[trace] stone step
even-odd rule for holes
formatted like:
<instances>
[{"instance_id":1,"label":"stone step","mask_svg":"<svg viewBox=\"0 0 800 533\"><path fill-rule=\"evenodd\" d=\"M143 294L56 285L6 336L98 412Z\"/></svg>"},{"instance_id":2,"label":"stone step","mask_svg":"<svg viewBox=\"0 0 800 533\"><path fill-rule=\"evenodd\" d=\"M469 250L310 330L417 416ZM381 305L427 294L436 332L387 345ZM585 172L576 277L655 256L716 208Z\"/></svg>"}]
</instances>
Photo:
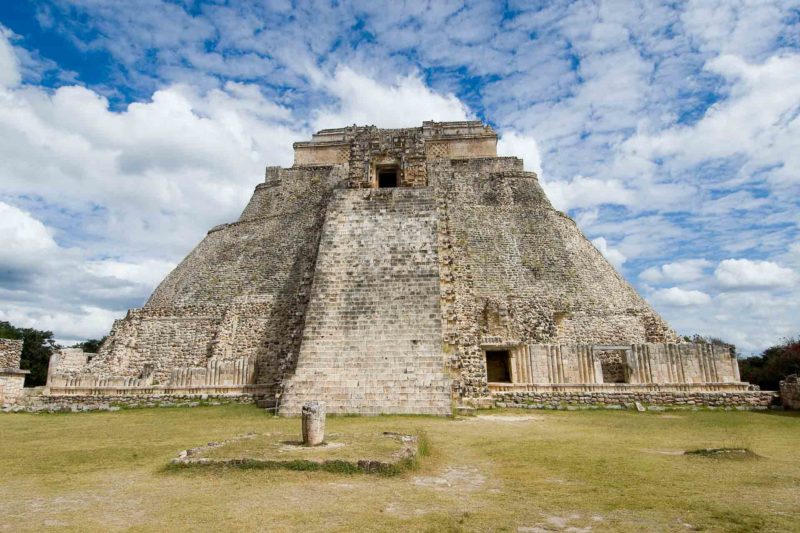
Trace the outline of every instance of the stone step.
<instances>
[{"instance_id":1,"label":"stone step","mask_svg":"<svg viewBox=\"0 0 800 533\"><path fill-rule=\"evenodd\" d=\"M450 383L445 372L439 303L438 242L435 202L431 189L398 189L376 196L368 190L338 190L329 204L321 239L295 376L286 381L281 405L281 414L297 414L304 400L327 401L329 412L352 412L368 414L395 412L446 414L450 413Z\"/></svg>"}]
</instances>

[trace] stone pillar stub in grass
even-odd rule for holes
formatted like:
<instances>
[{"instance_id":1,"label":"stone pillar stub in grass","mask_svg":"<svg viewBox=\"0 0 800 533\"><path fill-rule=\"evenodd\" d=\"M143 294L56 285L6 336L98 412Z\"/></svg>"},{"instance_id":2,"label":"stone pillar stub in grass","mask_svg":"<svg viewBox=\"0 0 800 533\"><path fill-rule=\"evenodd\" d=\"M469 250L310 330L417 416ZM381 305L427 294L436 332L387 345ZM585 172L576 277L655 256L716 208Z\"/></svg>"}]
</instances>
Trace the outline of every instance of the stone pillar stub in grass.
<instances>
[{"instance_id":1,"label":"stone pillar stub in grass","mask_svg":"<svg viewBox=\"0 0 800 533\"><path fill-rule=\"evenodd\" d=\"M321 445L324 440L326 411L325 402L310 402L303 405L302 410L302 428L303 444L306 446L314 446Z\"/></svg>"}]
</instances>

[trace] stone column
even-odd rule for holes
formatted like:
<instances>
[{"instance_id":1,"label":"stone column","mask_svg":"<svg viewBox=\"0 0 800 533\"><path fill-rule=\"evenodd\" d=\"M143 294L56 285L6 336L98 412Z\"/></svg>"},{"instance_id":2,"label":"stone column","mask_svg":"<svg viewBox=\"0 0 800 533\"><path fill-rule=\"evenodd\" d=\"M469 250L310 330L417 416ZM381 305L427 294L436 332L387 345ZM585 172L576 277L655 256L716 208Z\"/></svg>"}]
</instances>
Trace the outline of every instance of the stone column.
<instances>
[{"instance_id":1,"label":"stone column","mask_svg":"<svg viewBox=\"0 0 800 533\"><path fill-rule=\"evenodd\" d=\"M305 404L302 408L302 428L303 444L306 446L316 446L322 444L324 440L326 411L324 402L312 402Z\"/></svg>"}]
</instances>

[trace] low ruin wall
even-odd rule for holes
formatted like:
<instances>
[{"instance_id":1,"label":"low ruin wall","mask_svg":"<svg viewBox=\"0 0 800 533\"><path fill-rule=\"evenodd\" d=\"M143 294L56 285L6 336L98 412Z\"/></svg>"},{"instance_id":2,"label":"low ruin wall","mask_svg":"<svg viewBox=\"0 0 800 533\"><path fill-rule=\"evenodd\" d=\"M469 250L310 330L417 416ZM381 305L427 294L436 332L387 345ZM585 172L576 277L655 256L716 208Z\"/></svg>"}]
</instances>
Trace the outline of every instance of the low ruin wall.
<instances>
[{"instance_id":1,"label":"low ruin wall","mask_svg":"<svg viewBox=\"0 0 800 533\"><path fill-rule=\"evenodd\" d=\"M122 408L169 407L194 407L202 405L217 405L234 403L241 404L250 404L258 402L262 396L256 391L239 391L235 393L216 393L208 394L190 390L172 391L169 395L158 392L144 393L140 391L103 391L99 389L88 391L71 391L75 394L54 396L42 395L21 398L17 404L4 407L3 412L43 412L115 410Z\"/></svg>"},{"instance_id":2,"label":"low ruin wall","mask_svg":"<svg viewBox=\"0 0 800 533\"><path fill-rule=\"evenodd\" d=\"M568 391L526 392L500 392L493 394L494 406L501 407L540 409L557 409L569 406L585 407L618 408L638 402L646 406L659 406L663 408L685 408L700 407L750 409L766 409L770 407L777 396L775 392L767 391L705 392L647 391L616 391L604 391L576 392Z\"/></svg>"},{"instance_id":3,"label":"low ruin wall","mask_svg":"<svg viewBox=\"0 0 800 533\"><path fill-rule=\"evenodd\" d=\"M784 380L780 382L780 395L782 404L785 409L800 410L800 377L795 374L789 376Z\"/></svg>"}]
</instances>

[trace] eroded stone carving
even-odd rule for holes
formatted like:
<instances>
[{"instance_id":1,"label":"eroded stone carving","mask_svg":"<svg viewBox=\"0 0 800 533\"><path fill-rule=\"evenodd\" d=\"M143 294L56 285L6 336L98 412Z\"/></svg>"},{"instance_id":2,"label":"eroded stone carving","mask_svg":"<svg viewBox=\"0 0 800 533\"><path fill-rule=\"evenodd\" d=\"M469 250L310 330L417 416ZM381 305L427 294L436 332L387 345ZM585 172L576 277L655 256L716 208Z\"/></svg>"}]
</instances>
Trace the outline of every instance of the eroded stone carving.
<instances>
[{"instance_id":1,"label":"eroded stone carving","mask_svg":"<svg viewBox=\"0 0 800 533\"><path fill-rule=\"evenodd\" d=\"M302 406L302 438L304 446L317 446L324 443L326 414L325 402L310 402Z\"/></svg>"}]
</instances>

